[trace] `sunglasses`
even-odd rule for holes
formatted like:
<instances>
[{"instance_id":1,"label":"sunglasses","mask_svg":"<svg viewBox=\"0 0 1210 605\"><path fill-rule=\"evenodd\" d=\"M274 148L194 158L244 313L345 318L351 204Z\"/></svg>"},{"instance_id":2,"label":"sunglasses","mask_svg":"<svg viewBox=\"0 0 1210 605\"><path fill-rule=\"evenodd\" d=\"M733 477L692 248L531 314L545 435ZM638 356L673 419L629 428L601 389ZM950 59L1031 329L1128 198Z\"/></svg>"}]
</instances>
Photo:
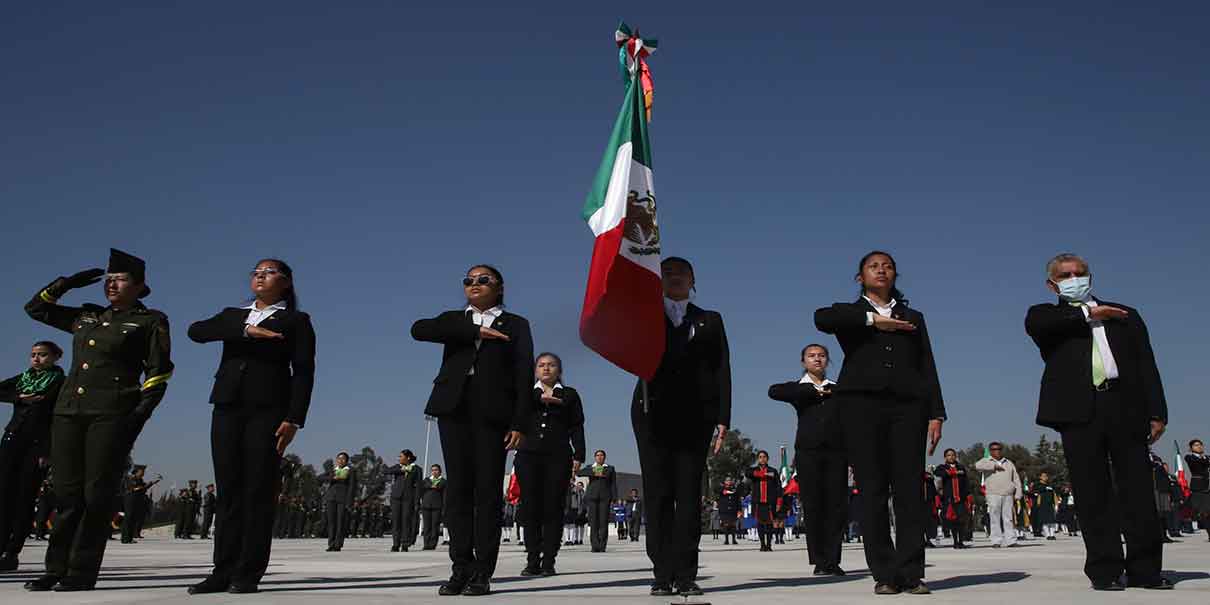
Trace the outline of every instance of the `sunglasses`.
<instances>
[{"instance_id":1,"label":"sunglasses","mask_svg":"<svg viewBox=\"0 0 1210 605\"><path fill-rule=\"evenodd\" d=\"M267 278L284 273L276 269L270 268L255 270L251 271L249 275L253 278L259 277L263 277Z\"/></svg>"},{"instance_id":2,"label":"sunglasses","mask_svg":"<svg viewBox=\"0 0 1210 605\"><path fill-rule=\"evenodd\" d=\"M462 283L464 287L469 287L473 285L485 286L491 284L495 281L493 277L488 275L480 275L476 276L468 276L463 278Z\"/></svg>"}]
</instances>

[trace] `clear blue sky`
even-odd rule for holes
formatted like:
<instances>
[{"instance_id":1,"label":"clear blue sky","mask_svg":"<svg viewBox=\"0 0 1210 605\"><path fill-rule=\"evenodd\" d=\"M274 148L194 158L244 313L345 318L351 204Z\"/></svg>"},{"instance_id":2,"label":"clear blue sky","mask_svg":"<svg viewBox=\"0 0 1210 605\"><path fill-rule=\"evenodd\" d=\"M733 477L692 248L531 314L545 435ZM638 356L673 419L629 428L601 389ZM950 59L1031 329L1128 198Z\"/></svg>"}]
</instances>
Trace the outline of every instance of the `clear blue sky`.
<instances>
[{"instance_id":1,"label":"clear blue sky","mask_svg":"<svg viewBox=\"0 0 1210 605\"><path fill-rule=\"evenodd\" d=\"M245 299L247 271L260 256L279 255L294 265L303 306L313 315L319 338L318 378L310 418L293 449L310 462L367 444L384 454L424 447L423 407L441 350L408 337L411 321L460 305L460 278L470 263L493 262L504 270L510 309L532 319L537 348L558 351L586 402L590 448L606 448L621 470L638 471L627 411L633 380L579 345L576 327L593 239L579 213L622 96L611 32L620 16L662 41L652 64L656 87L653 153L665 253L687 256L696 263L700 305L723 313L732 345L736 426L769 450L793 441L793 412L765 397L768 384L797 377L799 349L809 341L835 342L813 330L813 309L855 296L855 262L869 248L889 248L899 260L902 288L928 317L949 413L945 445L995 439L1033 443L1043 430L1033 424L1041 363L1021 324L1028 305L1048 299L1042 265L1056 251L1077 250L1093 262L1095 294L1136 306L1148 320L1174 422L1160 452L1170 459L1173 438L1210 437L1204 382L1208 329L1198 306L1210 296L1204 273L1210 218L1210 131L1205 4L1071 3L982 7L970 2L822 4L772 14L755 4L660 3L625 12L610 3L493 4L380 2L263 2L29 3L4 7L0 22L0 188L6 287L0 297L0 356L10 376L23 369L33 339L70 339L28 319L20 306L53 277L104 263L111 244L149 259L150 304L171 316L177 372L159 410L135 448L135 457L175 481L210 478L208 393L220 350L186 340L187 324ZM100 287L70 295L66 302L100 301Z\"/></svg>"}]
</instances>

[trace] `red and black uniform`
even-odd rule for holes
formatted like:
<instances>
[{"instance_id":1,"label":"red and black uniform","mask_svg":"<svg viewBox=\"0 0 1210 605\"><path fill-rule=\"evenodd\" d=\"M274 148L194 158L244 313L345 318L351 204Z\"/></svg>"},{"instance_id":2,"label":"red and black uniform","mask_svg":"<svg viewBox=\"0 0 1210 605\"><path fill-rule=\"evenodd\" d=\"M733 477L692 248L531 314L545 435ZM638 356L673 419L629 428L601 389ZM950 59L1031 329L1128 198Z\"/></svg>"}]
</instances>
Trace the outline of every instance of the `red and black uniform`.
<instances>
[{"instance_id":1,"label":"red and black uniform","mask_svg":"<svg viewBox=\"0 0 1210 605\"><path fill-rule=\"evenodd\" d=\"M970 492L966 468L960 463L942 464L935 469L934 473L940 480L941 504L941 512L943 521L952 535L955 548L965 548L963 537L970 515L970 508L973 504L973 499Z\"/></svg>"},{"instance_id":2,"label":"red and black uniform","mask_svg":"<svg viewBox=\"0 0 1210 605\"><path fill-rule=\"evenodd\" d=\"M762 466L758 465L749 470L746 475L752 486L751 494L754 513L758 526L758 533L760 537L762 551L771 550L772 534L772 525L777 502L781 494L780 478L777 470L766 465Z\"/></svg>"}]
</instances>

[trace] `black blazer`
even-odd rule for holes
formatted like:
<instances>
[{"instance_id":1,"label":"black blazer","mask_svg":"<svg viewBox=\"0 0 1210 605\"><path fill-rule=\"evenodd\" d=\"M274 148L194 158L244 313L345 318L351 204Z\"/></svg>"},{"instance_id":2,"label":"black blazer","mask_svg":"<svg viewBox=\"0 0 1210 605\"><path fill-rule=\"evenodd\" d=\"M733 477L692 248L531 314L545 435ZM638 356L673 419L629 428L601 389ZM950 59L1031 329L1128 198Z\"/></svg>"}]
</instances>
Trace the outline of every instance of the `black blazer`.
<instances>
[{"instance_id":1,"label":"black blazer","mask_svg":"<svg viewBox=\"0 0 1210 605\"><path fill-rule=\"evenodd\" d=\"M386 474L393 477L390 499L399 499L411 502L419 502L421 486L421 476L419 467L413 464L410 472L404 470L402 466L395 465L387 469Z\"/></svg>"},{"instance_id":2,"label":"black blazer","mask_svg":"<svg viewBox=\"0 0 1210 605\"><path fill-rule=\"evenodd\" d=\"M585 421L581 399L574 388L564 386L554 389L553 395L564 403L557 405L547 405L541 402L541 388L534 388L532 392L531 412L526 414L527 424L522 431L526 438L520 447L520 451L548 454L562 454L571 448L571 458L582 463L585 459L585 442L584 427Z\"/></svg>"},{"instance_id":3,"label":"black blazer","mask_svg":"<svg viewBox=\"0 0 1210 605\"><path fill-rule=\"evenodd\" d=\"M1039 304L1029 308L1025 322L1026 332L1035 342L1045 363L1041 384L1036 423L1056 429L1072 423L1086 423L1092 419L1095 392L1092 387L1092 330L1080 308L1061 301L1053 304ZM1138 426L1138 435L1142 437L1151 418L1167 422L1168 414L1165 396L1146 327L1137 310L1115 303L1098 301L1096 302L1122 308L1130 314L1125 320L1104 321L1107 339L1119 372L1119 387L1123 392L1123 419Z\"/></svg>"},{"instance_id":4,"label":"black blazer","mask_svg":"<svg viewBox=\"0 0 1210 605\"><path fill-rule=\"evenodd\" d=\"M277 311L260 323L260 327L283 334L284 340L257 339L245 337L243 331L250 309L226 308L212 318L193 323L188 330L189 339L199 343L221 341L223 346L221 359L210 398L212 404L236 404L286 409L285 419L300 426L304 425L314 385L316 338L309 314L295 310Z\"/></svg>"},{"instance_id":5,"label":"black blazer","mask_svg":"<svg viewBox=\"0 0 1210 605\"><path fill-rule=\"evenodd\" d=\"M335 479L331 471L323 476L322 480L330 484L323 498L325 502L338 502L342 503L347 507L353 506L352 505L357 488L358 479L356 470L350 467L348 475L346 479Z\"/></svg>"},{"instance_id":6,"label":"black blazer","mask_svg":"<svg viewBox=\"0 0 1210 605\"><path fill-rule=\"evenodd\" d=\"M62 374L50 383L43 393L43 399L35 403L27 403L22 401L17 390L21 374L0 382L0 401L12 403L14 407L10 420L5 429L26 445L38 444L49 445L53 410L66 377Z\"/></svg>"},{"instance_id":7,"label":"black blazer","mask_svg":"<svg viewBox=\"0 0 1210 605\"><path fill-rule=\"evenodd\" d=\"M844 448L837 406L831 397L822 395L813 384L802 383L795 381L771 385L767 395L772 399L788 403L793 406L797 413L797 428L795 442L795 468L799 467L797 460L800 452L819 449L835 450ZM834 389L837 385L833 384L830 388Z\"/></svg>"},{"instance_id":8,"label":"black blazer","mask_svg":"<svg viewBox=\"0 0 1210 605\"><path fill-rule=\"evenodd\" d=\"M665 317L666 339L665 351L655 377L648 383L649 409L663 416L690 419L696 416L711 425L731 426L731 373L728 342L722 318L718 312L705 310L689 302L680 331ZM642 408L642 379L636 385L632 398L632 412ZM693 325L693 336L686 341L689 326Z\"/></svg>"},{"instance_id":9,"label":"black blazer","mask_svg":"<svg viewBox=\"0 0 1210 605\"><path fill-rule=\"evenodd\" d=\"M411 328L411 335L415 340L444 344L442 363L425 410L426 414L437 417L451 414L461 403L468 372L473 364L480 395L472 399L472 416L494 424L508 426L510 430L522 431L527 424L526 414L531 408L534 354L529 322L521 316L505 311L491 327L509 336L511 340L483 340L478 350L474 344L479 338L480 328L464 310L446 311L435 318L416 321Z\"/></svg>"},{"instance_id":10,"label":"black blazer","mask_svg":"<svg viewBox=\"0 0 1210 605\"><path fill-rule=\"evenodd\" d=\"M615 468L611 465L605 465L601 477L593 474L593 464L582 467L577 476L590 478L585 493L585 500L607 500L612 501L616 499L616 475Z\"/></svg>"},{"instance_id":11,"label":"black blazer","mask_svg":"<svg viewBox=\"0 0 1210 605\"><path fill-rule=\"evenodd\" d=\"M877 312L863 296L856 303L838 303L815 311L815 326L822 332L835 335L844 353L843 367L833 390L837 393L854 392L885 394L896 398L917 400L923 405L930 419L946 419L946 414L937 371L923 314L901 302L892 309L892 318L912 322L917 328L912 332L885 332L866 325L867 312Z\"/></svg>"},{"instance_id":12,"label":"black blazer","mask_svg":"<svg viewBox=\"0 0 1210 605\"><path fill-rule=\"evenodd\" d=\"M434 485L431 475L423 480L421 487L422 491L421 502L421 509L442 509L444 501L444 490L447 482L443 479L439 484Z\"/></svg>"}]
</instances>

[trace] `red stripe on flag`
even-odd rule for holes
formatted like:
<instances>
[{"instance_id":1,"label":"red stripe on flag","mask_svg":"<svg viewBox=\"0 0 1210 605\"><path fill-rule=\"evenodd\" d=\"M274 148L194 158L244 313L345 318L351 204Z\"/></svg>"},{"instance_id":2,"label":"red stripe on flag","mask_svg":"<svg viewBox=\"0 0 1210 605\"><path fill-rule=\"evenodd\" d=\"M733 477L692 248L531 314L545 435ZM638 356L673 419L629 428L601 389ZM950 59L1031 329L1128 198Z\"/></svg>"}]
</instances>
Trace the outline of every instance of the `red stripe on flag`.
<instances>
[{"instance_id":1,"label":"red stripe on flag","mask_svg":"<svg viewBox=\"0 0 1210 605\"><path fill-rule=\"evenodd\" d=\"M580 338L585 345L624 370L650 381L658 369L665 347L665 331L661 281L658 275L618 255L625 221L596 238L580 324Z\"/></svg>"}]
</instances>

